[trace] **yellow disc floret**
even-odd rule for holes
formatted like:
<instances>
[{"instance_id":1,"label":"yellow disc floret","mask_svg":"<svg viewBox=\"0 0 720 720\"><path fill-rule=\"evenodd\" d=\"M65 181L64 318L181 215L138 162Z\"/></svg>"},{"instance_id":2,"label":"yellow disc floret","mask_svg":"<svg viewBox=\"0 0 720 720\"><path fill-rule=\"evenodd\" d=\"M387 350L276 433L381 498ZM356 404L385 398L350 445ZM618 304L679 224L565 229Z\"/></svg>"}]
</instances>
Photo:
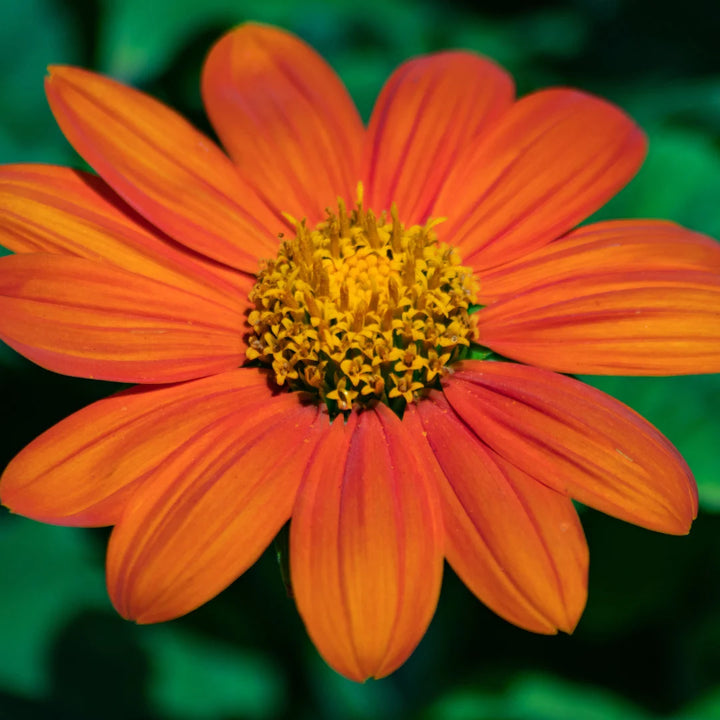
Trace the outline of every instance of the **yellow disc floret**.
<instances>
[{"instance_id":1,"label":"yellow disc floret","mask_svg":"<svg viewBox=\"0 0 720 720\"><path fill-rule=\"evenodd\" d=\"M350 213L339 199L337 213L327 212L327 218L313 229L292 219L296 237L282 241L277 258L264 263L249 297L256 307L250 313L247 359L273 368L277 383L293 390L310 390L326 402L331 412L345 411L381 400L400 412L404 405L419 398L423 389L435 386L439 378L470 344L474 334L474 321L468 310L475 302L477 284L470 269L461 265L455 249L439 242L433 229L438 220L405 229L394 207L378 216L363 208L361 186L357 205Z\"/></svg>"}]
</instances>

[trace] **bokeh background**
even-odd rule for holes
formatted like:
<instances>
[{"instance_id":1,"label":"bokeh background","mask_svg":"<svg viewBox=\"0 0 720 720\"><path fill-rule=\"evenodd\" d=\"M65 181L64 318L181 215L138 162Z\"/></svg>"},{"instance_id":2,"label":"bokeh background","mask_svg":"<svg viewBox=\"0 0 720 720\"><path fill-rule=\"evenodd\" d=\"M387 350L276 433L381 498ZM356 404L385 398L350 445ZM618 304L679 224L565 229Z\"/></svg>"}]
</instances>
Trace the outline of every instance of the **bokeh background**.
<instances>
[{"instance_id":1,"label":"bokeh background","mask_svg":"<svg viewBox=\"0 0 720 720\"><path fill-rule=\"evenodd\" d=\"M460 720L720 719L720 377L660 379L588 379L649 417L679 448L698 476L702 510L689 538L671 538L646 532L585 509L582 517L591 549L590 600L574 636L538 637L512 627L485 609L448 570L437 614L424 641L408 663L389 679L356 686L326 668L307 638L292 602L285 594L274 549L217 599L183 619L159 626L139 627L120 619L109 605L104 588L103 560L107 531L49 527L0 511L0 719L149 720L391 719ZM610 98L631 113L650 135L650 156L636 180L598 215L602 217L666 217L720 238L720 8L715 0L668 3L637 0L589 0L461 2L457 0L305 0L3 0L0 5L0 162L40 161L81 166L57 129L43 97L42 80L47 63L73 63L105 72L162 98L210 133L198 95L199 66L212 41L233 25L248 19L280 24L307 39L338 69L366 118L382 82L399 62L414 54L463 46L492 56L515 73L520 94L551 84L574 85ZM52 375L0 346L0 467L37 434L74 410L115 390L113 385Z\"/></svg>"}]
</instances>

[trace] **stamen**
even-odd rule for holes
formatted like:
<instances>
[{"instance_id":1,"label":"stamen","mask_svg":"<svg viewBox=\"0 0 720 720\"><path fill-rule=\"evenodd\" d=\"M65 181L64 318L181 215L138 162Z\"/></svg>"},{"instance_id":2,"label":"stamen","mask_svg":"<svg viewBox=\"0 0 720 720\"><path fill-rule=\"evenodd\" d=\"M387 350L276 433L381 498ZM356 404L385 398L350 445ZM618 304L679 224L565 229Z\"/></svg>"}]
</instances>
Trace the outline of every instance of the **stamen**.
<instances>
[{"instance_id":1,"label":"stamen","mask_svg":"<svg viewBox=\"0 0 720 720\"><path fill-rule=\"evenodd\" d=\"M401 413L406 403L417 401L426 388L435 387L452 363L461 357L475 335L475 323L468 310L475 301L478 285L470 269L462 266L454 249L438 241L434 229L442 220L430 218L423 226L403 227L395 204L379 215L363 207L363 187L359 183L356 207L349 213L343 200L339 198L337 213L327 210L327 218L313 229L285 213L286 220L295 228L295 237L283 240L276 258L265 263L249 296L255 307L248 315L249 332L246 359L272 367L276 382L291 390L310 391L327 404L332 414L383 401Z\"/></svg>"}]
</instances>

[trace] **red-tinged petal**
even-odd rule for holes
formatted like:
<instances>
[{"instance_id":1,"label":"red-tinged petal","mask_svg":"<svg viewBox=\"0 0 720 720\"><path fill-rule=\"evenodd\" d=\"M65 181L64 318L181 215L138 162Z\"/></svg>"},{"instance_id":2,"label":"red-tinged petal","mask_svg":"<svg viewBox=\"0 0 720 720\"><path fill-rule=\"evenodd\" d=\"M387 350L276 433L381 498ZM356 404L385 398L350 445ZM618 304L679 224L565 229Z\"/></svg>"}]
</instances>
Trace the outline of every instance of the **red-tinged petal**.
<instances>
[{"instance_id":1,"label":"red-tinged petal","mask_svg":"<svg viewBox=\"0 0 720 720\"><path fill-rule=\"evenodd\" d=\"M600 207L629 181L640 167L646 151L646 138L632 120L616 107L595 97L567 89L550 89L520 99L460 160L444 187L433 210L433 216L449 218L437 229L442 238L459 248L464 262L480 271L500 265L546 244L569 230Z\"/></svg>"},{"instance_id":2,"label":"red-tinged petal","mask_svg":"<svg viewBox=\"0 0 720 720\"><path fill-rule=\"evenodd\" d=\"M100 75L76 68L54 66L46 83L46 93L53 113L64 134L79 153L117 193L150 222L187 247L246 272L256 273L259 258L273 255L278 243L276 236L284 225L241 179L232 163L216 145L168 107L144 94Z\"/></svg>"},{"instance_id":3,"label":"red-tinged petal","mask_svg":"<svg viewBox=\"0 0 720 720\"><path fill-rule=\"evenodd\" d=\"M144 485L129 499L122 517L113 531L108 549L107 568L108 587L113 604L123 616L144 623L164 621L185 614L215 596L252 565L289 518L305 466L322 431L330 429L315 405L303 404L296 393L282 393L274 396L266 385L264 392L238 396L235 407L210 425L186 436Z\"/></svg>"},{"instance_id":4,"label":"red-tinged petal","mask_svg":"<svg viewBox=\"0 0 720 720\"><path fill-rule=\"evenodd\" d=\"M16 253L58 253L106 261L118 267L181 287L197 289L198 284L232 294L236 292L248 293L254 278L213 261L178 244L158 231L127 205L99 177L69 168L41 165L9 165L0 167L0 244Z\"/></svg>"},{"instance_id":5,"label":"red-tinged petal","mask_svg":"<svg viewBox=\"0 0 720 720\"><path fill-rule=\"evenodd\" d=\"M0 339L39 365L64 374L123 382L158 383L181 381L232 370L244 361L243 331L245 303L239 298L234 309L219 303L213 295L198 295L104 264L80 258L61 255L30 254L0 257Z\"/></svg>"},{"instance_id":6,"label":"red-tinged petal","mask_svg":"<svg viewBox=\"0 0 720 720\"><path fill-rule=\"evenodd\" d=\"M473 139L488 128L497 117L511 105L514 93L513 79L492 61L468 52L446 52L410 60L399 67L388 80L377 101L370 121L365 153L368 208L389 209L392 202L396 202L404 224L423 223L427 220L440 188Z\"/></svg>"},{"instance_id":7,"label":"red-tinged petal","mask_svg":"<svg viewBox=\"0 0 720 720\"><path fill-rule=\"evenodd\" d=\"M117 524L131 494L142 481L152 476L183 443L236 410L241 403L265 398L269 393L265 376L254 370L238 370L224 374L176 385L161 387L135 387L94 403L65 419L38 437L12 460L3 474L0 483L0 499L14 512L44 522L65 525L99 526Z\"/></svg>"},{"instance_id":8,"label":"red-tinged petal","mask_svg":"<svg viewBox=\"0 0 720 720\"><path fill-rule=\"evenodd\" d=\"M446 536L445 552L450 564L469 588L492 610L511 622L531 631L549 634L560 630L572 632L584 608L587 591L588 551L580 523L571 501L565 496L543 485L498 457L463 422L438 392L407 410L403 422L424 435L439 465L438 482L443 502Z\"/></svg>"},{"instance_id":9,"label":"red-tinged petal","mask_svg":"<svg viewBox=\"0 0 720 720\"><path fill-rule=\"evenodd\" d=\"M663 375L713 373L720 371L720 273L697 270L672 269L644 270L638 267L626 270L590 272L533 288L484 308L478 315L477 341L502 355L526 363L565 373L628 375Z\"/></svg>"},{"instance_id":10,"label":"red-tinged petal","mask_svg":"<svg viewBox=\"0 0 720 720\"><path fill-rule=\"evenodd\" d=\"M440 587L442 567L442 529L439 506L426 455L416 452L417 439L388 408L380 404L377 409L351 415L346 424L337 419L311 462L300 489L291 524L291 572L296 601L311 638L327 662L340 673L354 680L386 676L404 662L422 637L434 611Z\"/></svg>"},{"instance_id":11,"label":"red-tinged petal","mask_svg":"<svg viewBox=\"0 0 720 720\"><path fill-rule=\"evenodd\" d=\"M599 272L649 271L658 270L720 270L720 243L706 236L688 230L670 222L651 220L620 220L592 224L579 228L560 239L523 257L482 273L479 303L487 304L509 295L520 293L532 288L573 278L592 276Z\"/></svg>"},{"instance_id":12,"label":"red-tinged petal","mask_svg":"<svg viewBox=\"0 0 720 720\"><path fill-rule=\"evenodd\" d=\"M541 369L509 363L470 361L457 365L457 371L444 382L444 391L454 410L481 440L510 463L545 484L603 512L650 529L673 534L686 534L697 511L697 492L690 470L678 452L660 432L628 407L601 392L578 381Z\"/></svg>"},{"instance_id":13,"label":"red-tinged petal","mask_svg":"<svg viewBox=\"0 0 720 720\"><path fill-rule=\"evenodd\" d=\"M249 23L229 32L212 49L203 68L202 91L208 114L221 140L243 175L278 212L285 211L300 219L307 217L311 224L323 218L325 207L335 204L339 195L349 202L354 201L359 174L363 129L359 115L345 87L329 65L310 47L292 34L276 28Z\"/></svg>"}]
</instances>

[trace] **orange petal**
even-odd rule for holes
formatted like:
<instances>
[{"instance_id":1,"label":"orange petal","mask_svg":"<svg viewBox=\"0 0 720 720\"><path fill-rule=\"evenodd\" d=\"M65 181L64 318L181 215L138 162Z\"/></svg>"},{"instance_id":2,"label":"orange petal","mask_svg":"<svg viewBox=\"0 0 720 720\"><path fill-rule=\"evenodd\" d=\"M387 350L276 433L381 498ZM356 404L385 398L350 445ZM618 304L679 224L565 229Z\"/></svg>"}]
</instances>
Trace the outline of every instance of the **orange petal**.
<instances>
[{"instance_id":1,"label":"orange petal","mask_svg":"<svg viewBox=\"0 0 720 720\"><path fill-rule=\"evenodd\" d=\"M262 392L237 395L235 406L226 414L217 416L212 424L187 436L128 501L124 514L112 533L107 556L108 589L115 607L123 616L141 623L164 621L187 613L215 596L253 564L290 516L298 486L321 429L329 429L316 406L303 404L296 393L283 393L273 396L266 385Z\"/></svg>"},{"instance_id":2,"label":"orange petal","mask_svg":"<svg viewBox=\"0 0 720 720\"><path fill-rule=\"evenodd\" d=\"M453 411L440 393L433 393L431 397L407 409L403 420L424 434L439 464L438 483L443 501L446 533L446 555L453 568L479 599L504 618L528 630L549 634L559 629L570 632L575 628L585 604L587 591L588 550L579 520L571 501L563 495L543 485L503 460L483 444Z\"/></svg>"},{"instance_id":3,"label":"orange petal","mask_svg":"<svg viewBox=\"0 0 720 720\"><path fill-rule=\"evenodd\" d=\"M516 103L460 160L442 191L432 214L449 218L437 229L442 238L459 248L464 262L479 270L495 267L544 245L563 234L600 207L629 181L640 167L646 151L646 138L632 120L616 107L600 99L567 89L550 89L527 96Z\"/></svg>"},{"instance_id":4,"label":"orange petal","mask_svg":"<svg viewBox=\"0 0 720 720\"><path fill-rule=\"evenodd\" d=\"M107 78L78 68L53 66L45 83L48 101L62 131L78 152L119 195L148 220L179 242L205 255L250 273L257 272L258 258L274 255L277 244L276 234L283 229L283 222L264 205L238 174L232 163L216 145L168 107L144 94Z\"/></svg>"},{"instance_id":5,"label":"orange petal","mask_svg":"<svg viewBox=\"0 0 720 720\"><path fill-rule=\"evenodd\" d=\"M558 240L523 257L482 273L479 303L484 304L543 285L554 283L565 279L591 276L598 272L615 271L692 270L720 270L720 244L711 238L688 230L670 222L653 220L620 220L591 224L577 229Z\"/></svg>"},{"instance_id":6,"label":"orange petal","mask_svg":"<svg viewBox=\"0 0 720 720\"><path fill-rule=\"evenodd\" d=\"M442 567L442 530L439 507L426 456L416 451L418 440L389 409L380 404L376 409L351 415L347 422L337 419L312 460L301 487L291 523L291 572L296 601L311 638L327 662L340 673L354 680L385 676L402 664L423 636L435 608L440 587Z\"/></svg>"},{"instance_id":7,"label":"orange petal","mask_svg":"<svg viewBox=\"0 0 720 720\"><path fill-rule=\"evenodd\" d=\"M104 260L121 268L180 287L197 289L198 283L214 291L221 287L223 293L248 292L254 279L191 251L160 233L127 205L99 177L69 168L41 165L10 165L0 167L0 244L16 253L52 253L73 255L95 260Z\"/></svg>"},{"instance_id":8,"label":"orange petal","mask_svg":"<svg viewBox=\"0 0 720 720\"><path fill-rule=\"evenodd\" d=\"M0 482L1 502L14 512L40 521L64 525L98 526L116 524L130 496L140 482L152 476L174 452L192 437L203 432L220 418L235 411L239 403L264 398L268 392L266 378L255 370L238 370L232 372L178 385L162 387L135 387L94 403L70 416L42 434L16 456L7 467Z\"/></svg>"},{"instance_id":9,"label":"orange petal","mask_svg":"<svg viewBox=\"0 0 720 720\"><path fill-rule=\"evenodd\" d=\"M229 32L212 49L203 68L202 91L208 114L221 140L243 175L276 210L288 212L299 219L306 217L312 223L322 219L324 207L335 204L339 195L349 202L354 201L359 174L359 155L362 143L363 127L355 106L341 81L327 63L310 47L294 35L276 28L250 23Z\"/></svg>"},{"instance_id":10,"label":"orange petal","mask_svg":"<svg viewBox=\"0 0 720 720\"><path fill-rule=\"evenodd\" d=\"M401 217L406 224L425 223L440 189L473 138L488 128L496 118L512 104L514 89L512 78L492 61L468 52L445 52L410 60L399 67L388 80L377 101L370 122L365 152L368 206L377 210L389 209L393 201L397 204Z\"/></svg>"},{"instance_id":11,"label":"orange petal","mask_svg":"<svg viewBox=\"0 0 720 720\"><path fill-rule=\"evenodd\" d=\"M105 264L65 255L27 254L0 258L0 339L39 365L59 373L122 382L175 382L231 370L242 363L244 355L243 327L246 302L238 298L235 308L220 304L213 295L198 295Z\"/></svg>"},{"instance_id":12,"label":"orange petal","mask_svg":"<svg viewBox=\"0 0 720 720\"><path fill-rule=\"evenodd\" d=\"M659 375L712 373L720 371L720 273L678 269L643 270L641 266L625 270L621 267L613 271L591 270L511 296L481 310L478 316L477 341L501 355L534 365L566 373L637 375Z\"/></svg>"},{"instance_id":13,"label":"orange petal","mask_svg":"<svg viewBox=\"0 0 720 720\"><path fill-rule=\"evenodd\" d=\"M601 392L573 379L540 369L511 363L468 361L457 366L457 371L444 382L444 391L454 410L482 441L513 465L545 484L603 512L650 529L673 534L686 534L697 511L697 492L690 470L678 452L659 431L629 408Z\"/></svg>"}]
</instances>

